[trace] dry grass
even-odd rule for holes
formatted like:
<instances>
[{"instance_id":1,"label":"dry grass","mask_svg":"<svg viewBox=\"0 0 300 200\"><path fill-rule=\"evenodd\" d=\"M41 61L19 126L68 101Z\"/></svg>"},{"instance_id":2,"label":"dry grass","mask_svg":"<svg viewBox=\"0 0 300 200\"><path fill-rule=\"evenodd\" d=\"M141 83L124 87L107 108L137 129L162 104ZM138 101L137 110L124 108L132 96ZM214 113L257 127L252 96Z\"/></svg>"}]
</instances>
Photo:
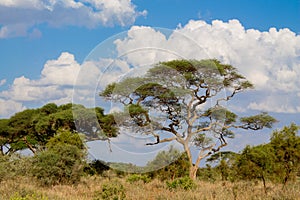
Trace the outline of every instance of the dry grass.
<instances>
[{"instance_id":1,"label":"dry grass","mask_svg":"<svg viewBox=\"0 0 300 200\"><path fill-rule=\"evenodd\" d=\"M197 188L190 191L179 189L173 191L168 189L165 183L158 180L154 180L145 184L141 181L133 183L126 182L125 178L121 179L116 177L111 178L95 177L86 177L76 186L72 186L62 185L50 187L39 187L37 183L30 179L25 177L19 177L12 180L3 181L0 185L0 199L3 200L57 200L90 200L101 199L101 193L103 184L112 184L115 180L124 186L126 194L126 199L133 200L138 200L142 199L149 200L194 200L211 200L215 199L222 200L231 200L235 199L248 200L256 199L267 200L295 200L300 199L300 183L289 184L286 189L282 190L282 186L268 183L268 194L265 194L261 183L249 182L239 182L235 183L219 181L213 183L201 181L196 181Z\"/></svg>"}]
</instances>

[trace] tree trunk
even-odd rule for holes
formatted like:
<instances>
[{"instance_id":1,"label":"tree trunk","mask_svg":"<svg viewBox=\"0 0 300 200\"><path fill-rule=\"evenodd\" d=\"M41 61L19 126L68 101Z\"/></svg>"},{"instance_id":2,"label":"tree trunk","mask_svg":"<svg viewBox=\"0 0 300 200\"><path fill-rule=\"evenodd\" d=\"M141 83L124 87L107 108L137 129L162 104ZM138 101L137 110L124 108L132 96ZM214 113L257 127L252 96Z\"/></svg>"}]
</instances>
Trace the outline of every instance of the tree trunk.
<instances>
[{"instance_id":1,"label":"tree trunk","mask_svg":"<svg viewBox=\"0 0 300 200\"><path fill-rule=\"evenodd\" d=\"M193 180L197 179L196 178L196 174L198 167L197 167L194 165L193 164L191 152L188 146L188 143L184 143L183 146L184 144L184 148L186 153L188 157L189 165L189 177Z\"/></svg>"},{"instance_id":2,"label":"tree trunk","mask_svg":"<svg viewBox=\"0 0 300 200\"><path fill-rule=\"evenodd\" d=\"M30 150L31 150L34 155L36 153L36 151L33 147L27 140L26 135L23 139L23 140L29 149Z\"/></svg>"},{"instance_id":3,"label":"tree trunk","mask_svg":"<svg viewBox=\"0 0 300 200\"><path fill-rule=\"evenodd\" d=\"M267 193L266 182L263 174L261 177L262 178L264 189L266 195Z\"/></svg>"},{"instance_id":4,"label":"tree trunk","mask_svg":"<svg viewBox=\"0 0 300 200\"><path fill-rule=\"evenodd\" d=\"M199 166L194 165L190 166L189 175L189 176L192 180L196 180L197 173L198 167Z\"/></svg>"}]
</instances>

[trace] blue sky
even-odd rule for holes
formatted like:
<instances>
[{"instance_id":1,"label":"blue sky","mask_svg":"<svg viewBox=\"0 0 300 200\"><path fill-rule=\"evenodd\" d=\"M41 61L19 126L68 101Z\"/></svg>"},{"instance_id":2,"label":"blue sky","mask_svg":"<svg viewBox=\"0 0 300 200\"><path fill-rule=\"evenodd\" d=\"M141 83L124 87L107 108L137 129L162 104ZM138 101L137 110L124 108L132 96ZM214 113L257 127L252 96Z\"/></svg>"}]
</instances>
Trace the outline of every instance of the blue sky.
<instances>
[{"instance_id":1,"label":"blue sky","mask_svg":"<svg viewBox=\"0 0 300 200\"><path fill-rule=\"evenodd\" d=\"M131 25L142 25L175 29L179 23L185 24L192 19L202 19L209 22L215 19L226 21L230 19L238 19L246 29L253 28L263 31L267 31L270 27L283 28L288 28L296 33L300 33L300 10L299 0L291 0L287 1L283 0L259 0L255 1L249 0L229 0L225 1L221 0L201 0L195 1L189 0L185 1L175 0L159 0L147 1L137 0L132 2L136 7L137 10L147 10L147 15L136 18L135 23L122 26L105 27L100 25L92 29L79 27L67 24L60 27L52 27L48 24L42 24L33 27L41 31L41 36L37 38L31 38L30 36L12 37L5 38L0 40L1 60L0 66L1 70L0 79L7 79L8 83L12 81L16 77L23 75L34 78L38 78L45 62L49 59L53 59L59 56L62 51L66 51L74 53L78 62L82 62L85 57L98 43L115 34L129 29ZM1 20L0 25L4 26L6 23ZM14 17L11 13L9 17Z\"/></svg>"},{"instance_id":2,"label":"blue sky","mask_svg":"<svg viewBox=\"0 0 300 200\"><path fill-rule=\"evenodd\" d=\"M144 1L140 0L40 0L0 0L0 118L6 118L23 109L37 107L49 102L60 104L72 101L72 84L76 80L78 73L84 74L84 61L92 50L98 45L98 49L108 48L104 44L110 45L120 55L130 51L135 48L160 45L182 54L187 58L203 58L195 55L195 46L199 46L207 56L214 57L234 65L248 78L256 85L256 90L242 95L238 101L234 101L229 107L242 115L266 111L276 116L281 123L277 127L289 124L292 120L300 125L300 91L299 87L300 65L300 0L161 0ZM185 44L178 35L174 37L174 41L160 37L159 32L163 29L155 29L150 27L157 27L166 28L171 36L175 30L191 39L195 43L193 47L184 50ZM128 64L142 65L138 55L132 54L125 57L114 64L120 65L120 73ZM254 140L249 136L248 143L262 143L269 137ZM88 68L93 76L89 80L97 80L100 75ZM113 58L105 57L101 63L107 63ZM239 148L247 142L243 142L233 148ZM145 57L151 62L158 61ZM120 39L118 43L114 43L116 39Z\"/></svg>"}]
</instances>

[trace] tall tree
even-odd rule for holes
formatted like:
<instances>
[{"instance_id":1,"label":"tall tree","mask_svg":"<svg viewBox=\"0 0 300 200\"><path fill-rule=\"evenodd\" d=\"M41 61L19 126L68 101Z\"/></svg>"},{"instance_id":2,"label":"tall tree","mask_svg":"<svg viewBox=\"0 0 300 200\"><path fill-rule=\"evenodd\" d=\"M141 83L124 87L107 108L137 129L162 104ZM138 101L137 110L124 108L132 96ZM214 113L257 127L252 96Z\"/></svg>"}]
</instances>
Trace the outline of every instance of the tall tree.
<instances>
[{"instance_id":1,"label":"tall tree","mask_svg":"<svg viewBox=\"0 0 300 200\"><path fill-rule=\"evenodd\" d=\"M237 72L236 68L227 64L223 64L217 60L213 59L199 61L195 60L175 60L167 62L160 62L150 69L144 76L127 78L119 82L108 85L99 95L110 101L118 102L124 105L124 111L115 114L115 120L122 129L127 128L141 134L151 134L156 140L146 145L153 145L166 142L176 141L182 145L188 157L190 166L189 174L190 178L195 179L197 170L201 160L227 145L225 138L233 136L232 128L238 128L256 130L266 127L270 128L276 120L265 113L253 116L240 118L234 113L226 109L224 105L229 101L237 94L253 87L253 85ZM194 160L191 150L191 144L197 147L199 150Z\"/></svg>"}]
</instances>

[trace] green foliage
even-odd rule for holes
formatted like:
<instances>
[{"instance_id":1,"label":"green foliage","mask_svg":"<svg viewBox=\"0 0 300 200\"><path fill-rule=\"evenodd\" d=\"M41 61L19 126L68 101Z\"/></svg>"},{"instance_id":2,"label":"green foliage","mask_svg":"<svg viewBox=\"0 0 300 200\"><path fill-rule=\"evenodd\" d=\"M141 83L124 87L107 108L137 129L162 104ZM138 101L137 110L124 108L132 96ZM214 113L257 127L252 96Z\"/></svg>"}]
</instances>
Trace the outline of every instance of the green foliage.
<instances>
[{"instance_id":1,"label":"green foliage","mask_svg":"<svg viewBox=\"0 0 300 200\"><path fill-rule=\"evenodd\" d=\"M216 120L218 120L225 121L223 122L227 125L233 124L232 123L236 122L237 116L236 114L230 111L224 107L220 106L216 106L218 107L209 108L205 113L205 116L209 116L213 119Z\"/></svg>"},{"instance_id":2,"label":"green foliage","mask_svg":"<svg viewBox=\"0 0 300 200\"><path fill-rule=\"evenodd\" d=\"M110 169L110 168L107 163L104 162L99 160L93 160L93 161L86 166L85 165L84 172L90 175L103 175L104 172Z\"/></svg>"},{"instance_id":3,"label":"green foliage","mask_svg":"<svg viewBox=\"0 0 300 200\"><path fill-rule=\"evenodd\" d=\"M197 175L200 180L208 181L211 182L215 182L217 180L218 176L218 171L214 169L211 165L208 164L207 163L205 168L201 168L201 169L197 171Z\"/></svg>"},{"instance_id":4,"label":"green foliage","mask_svg":"<svg viewBox=\"0 0 300 200\"><path fill-rule=\"evenodd\" d=\"M232 66L227 64L223 64L219 61L215 59L208 59L204 60L175 60L158 63L148 70L144 76L126 78L119 82L108 85L100 95L109 101L117 102L124 105L124 110L117 114L119 125L121 127L131 127L136 133L145 134L152 134L157 142L147 143L147 145L153 145L164 142L175 141L179 142L187 153L190 166L194 165L198 166L201 160L209 156L214 152L218 151L227 144L225 138L233 138L234 135L231 128L239 128L257 130L267 127L268 129L277 121L265 113L258 115L248 117L244 117L239 120L237 115L223 107L223 102L230 101L236 94L254 87L251 83ZM214 132L213 140L221 140L221 145L210 146L219 142L209 140L206 136L208 132ZM190 153L191 143L196 146L201 153L195 154ZM227 88L228 93L225 97L221 98L219 94ZM193 171L195 169L190 168L190 177L195 179ZM198 155L197 159L191 158L194 155ZM198 163L192 163L194 159ZM206 104L210 101L210 105Z\"/></svg>"},{"instance_id":5,"label":"green foliage","mask_svg":"<svg viewBox=\"0 0 300 200\"><path fill-rule=\"evenodd\" d=\"M281 130L277 130L273 132L270 143L253 147L247 146L243 151L237 158L234 164L233 168L236 172L235 177L239 179L248 180L261 179L264 185L265 191L267 193L266 186L266 180L270 180L274 182L281 182L285 186L288 181L295 180L300 167L300 137L296 134L298 134L299 127L294 124L289 125L291 126L286 126Z\"/></svg>"},{"instance_id":6,"label":"green foliage","mask_svg":"<svg viewBox=\"0 0 300 200\"><path fill-rule=\"evenodd\" d=\"M295 179L297 172L300 167L300 136L297 135L300 127L293 123L289 126L286 126L281 130L274 131L271 140L270 145L272 146L275 156L275 160L276 164L274 169L281 182L285 185L287 181Z\"/></svg>"},{"instance_id":7,"label":"green foliage","mask_svg":"<svg viewBox=\"0 0 300 200\"><path fill-rule=\"evenodd\" d=\"M55 147L59 145L62 146L66 144L72 145L77 147L79 149L85 149L85 147L83 141L83 137L82 139L78 133L73 133L69 131L59 131L54 137L50 138L46 146L48 149L52 149L57 148Z\"/></svg>"},{"instance_id":8,"label":"green foliage","mask_svg":"<svg viewBox=\"0 0 300 200\"><path fill-rule=\"evenodd\" d=\"M151 178L146 175L136 174L132 174L128 176L126 180L127 182L132 183L136 182L141 181L144 183L149 183L151 180Z\"/></svg>"},{"instance_id":9,"label":"green foliage","mask_svg":"<svg viewBox=\"0 0 300 200\"><path fill-rule=\"evenodd\" d=\"M102 108L97 107L95 108L86 108L81 105L69 104L58 106L53 103L49 103L40 108L34 109L28 109L18 113L8 119L0 119L0 149L2 153L5 147L9 149L5 153L10 154L20 150L28 148L35 154L36 152L44 150L48 140L61 131L61 130L74 132L77 131L86 134L88 140L101 139L109 137L117 137L117 128L111 115L105 115ZM80 128L77 129L76 125Z\"/></svg>"},{"instance_id":10,"label":"green foliage","mask_svg":"<svg viewBox=\"0 0 300 200\"><path fill-rule=\"evenodd\" d=\"M264 127L271 128L274 123L278 121L274 118L268 115L267 113L263 112L263 113L256 115L248 117L244 117L239 120L244 124L243 127L243 128L247 129L258 130L263 128Z\"/></svg>"},{"instance_id":11,"label":"green foliage","mask_svg":"<svg viewBox=\"0 0 300 200\"><path fill-rule=\"evenodd\" d=\"M0 182L5 180L20 176L24 176L30 173L30 171L32 167L32 161L31 157L25 157L20 156L17 154L9 156L8 155L4 156L0 156Z\"/></svg>"},{"instance_id":12,"label":"green foliage","mask_svg":"<svg viewBox=\"0 0 300 200\"><path fill-rule=\"evenodd\" d=\"M196 185L194 181L190 178L187 176L184 177L175 179L176 180L170 181L166 181L167 187L170 189L176 189L180 188L186 190L190 190L195 189Z\"/></svg>"},{"instance_id":13,"label":"green foliage","mask_svg":"<svg viewBox=\"0 0 300 200\"><path fill-rule=\"evenodd\" d=\"M231 172L230 167L227 162L223 159L222 159L219 164L216 168L219 172L221 175L222 180L225 181L229 179L230 178L230 174Z\"/></svg>"},{"instance_id":14,"label":"green foliage","mask_svg":"<svg viewBox=\"0 0 300 200\"><path fill-rule=\"evenodd\" d=\"M120 183L115 181L114 182L103 184L102 189L102 190L99 195L99 192L96 193L96 198L95 196L94 200L102 199L107 200L122 200L126 198L126 194L124 186Z\"/></svg>"},{"instance_id":15,"label":"green foliage","mask_svg":"<svg viewBox=\"0 0 300 200\"><path fill-rule=\"evenodd\" d=\"M265 179L271 175L269 174L272 174L274 159L274 154L270 145L261 145L253 147L248 146L246 147L238 158L236 163L237 169L237 175L242 179L252 180L255 179Z\"/></svg>"},{"instance_id":16,"label":"green foliage","mask_svg":"<svg viewBox=\"0 0 300 200\"><path fill-rule=\"evenodd\" d=\"M171 146L168 151L163 151L159 152L155 158L147 164L146 168L151 172L147 172L149 176L155 178L159 178L160 180L164 180L173 179L186 176L188 175L189 165L188 158L186 154L181 152L177 149L172 146Z\"/></svg>"},{"instance_id":17,"label":"green foliage","mask_svg":"<svg viewBox=\"0 0 300 200\"><path fill-rule=\"evenodd\" d=\"M1 150L0 154L2 154L2 155L6 153L7 151L8 150L4 151L5 149L6 144L10 143L11 141L11 135L10 137L11 132L9 130L9 125L8 127L9 120L7 119L0 119L0 152Z\"/></svg>"},{"instance_id":18,"label":"green foliage","mask_svg":"<svg viewBox=\"0 0 300 200\"><path fill-rule=\"evenodd\" d=\"M238 155L237 153L230 151L220 151L222 152L218 152L210 156L207 160L209 162L219 162L223 160L224 160L230 164L231 165L232 165Z\"/></svg>"},{"instance_id":19,"label":"green foliage","mask_svg":"<svg viewBox=\"0 0 300 200\"><path fill-rule=\"evenodd\" d=\"M7 156L0 156L0 183L7 178L7 169L9 164L9 160Z\"/></svg>"},{"instance_id":20,"label":"green foliage","mask_svg":"<svg viewBox=\"0 0 300 200\"><path fill-rule=\"evenodd\" d=\"M41 184L47 186L59 184L74 184L79 182L80 178L83 174L84 160L85 154L82 148L83 146L80 138L73 135L69 132L64 132L57 135L50 139L49 143L47 144L48 148L46 151L41 152L37 154L33 157L33 165L31 173L35 177L39 180Z\"/></svg>"},{"instance_id":21,"label":"green foliage","mask_svg":"<svg viewBox=\"0 0 300 200\"><path fill-rule=\"evenodd\" d=\"M68 145L59 145L58 149L45 151L35 155L33 163L32 175L38 179L42 185L49 186L59 184L74 184L79 182L80 178L83 174L83 164L81 160L82 158L80 150L76 146Z\"/></svg>"},{"instance_id":22,"label":"green foliage","mask_svg":"<svg viewBox=\"0 0 300 200\"><path fill-rule=\"evenodd\" d=\"M193 143L198 147L203 148L207 147L210 143L211 145L212 139L212 138L207 137L206 134L202 133L201 133L197 135L196 135L193 140Z\"/></svg>"},{"instance_id":23,"label":"green foliage","mask_svg":"<svg viewBox=\"0 0 300 200\"><path fill-rule=\"evenodd\" d=\"M102 96L109 97L112 95L116 85L116 83L111 83L113 84L110 84L106 87L104 91L103 91L98 95Z\"/></svg>"}]
</instances>

